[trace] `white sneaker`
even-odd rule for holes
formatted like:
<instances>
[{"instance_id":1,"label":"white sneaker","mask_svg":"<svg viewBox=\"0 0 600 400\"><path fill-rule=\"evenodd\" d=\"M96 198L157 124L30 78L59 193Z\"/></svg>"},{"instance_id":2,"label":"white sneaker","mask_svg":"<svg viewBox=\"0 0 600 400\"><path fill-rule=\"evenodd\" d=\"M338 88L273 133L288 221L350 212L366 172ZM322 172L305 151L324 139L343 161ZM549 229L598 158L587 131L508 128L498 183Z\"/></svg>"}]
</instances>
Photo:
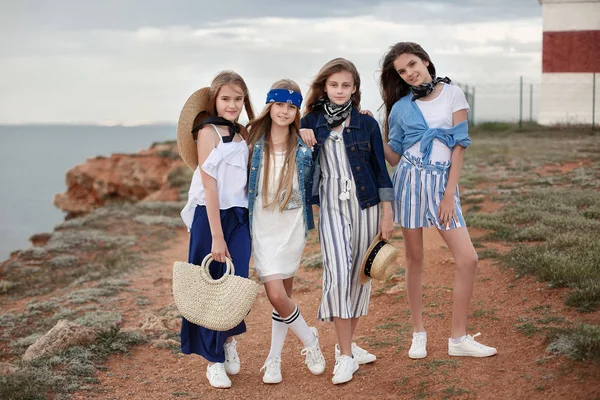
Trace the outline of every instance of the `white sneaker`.
<instances>
[{"instance_id":1,"label":"white sneaker","mask_svg":"<svg viewBox=\"0 0 600 400\"><path fill-rule=\"evenodd\" d=\"M411 346L408 353L409 358L414 359L421 359L427 357L426 343L427 345L427 337L424 335L420 335L414 331Z\"/></svg>"},{"instance_id":2,"label":"white sneaker","mask_svg":"<svg viewBox=\"0 0 600 400\"><path fill-rule=\"evenodd\" d=\"M225 364L224 362L226 372L231 375L237 375L240 371L240 360L236 348L237 343L234 338L231 343L224 343L225 357Z\"/></svg>"},{"instance_id":3,"label":"white sneaker","mask_svg":"<svg viewBox=\"0 0 600 400\"><path fill-rule=\"evenodd\" d=\"M266 360L264 364L260 370L261 371L265 370L263 377L263 382L267 384L276 384L282 382L281 365L281 359L278 355L274 357L270 357Z\"/></svg>"},{"instance_id":4,"label":"white sneaker","mask_svg":"<svg viewBox=\"0 0 600 400\"><path fill-rule=\"evenodd\" d=\"M315 336L316 342L314 346L305 348L301 351L301 355L305 355L305 363L313 375L320 375L324 373L326 365L325 360L320 348L318 332L315 327L310 327Z\"/></svg>"},{"instance_id":5,"label":"white sneaker","mask_svg":"<svg viewBox=\"0 0 600 400\"><path fill-rule=\"evenodd\" d=\"M484 357L492 356L497 354L497 349L492 347L487 346L480 343L476 342L474 338L480 335L480 332L472 336L468 334L461 342L457 344L453 344L449 338L448 343L448 354L451 356L461 356Z\"/></svg>"},{"instance_id":6,"label":"white sneaker","mask_svg":"<svg viewBox=\"0 0 600 400\"><path fill-rule=\"evenodd\" d=\"M341 355L337 360L334 368L332 382L334 384L339 384L347 382L352 380L354 372L355 372L359 369L359 365L357 361L353 358L349 356L345 355Z\"/></svg>"},{"instance_id":7,"label":"white sneaker","mask_svg":"<svg viewBox=\"0 0 600 400\"><path fill-rule=\"evenodd\" d=\"M227 375L224 363L216 363L207 367L206 375L209 381L210 385L216 388L231 388L231 381Z\"/></svg>"},{"instance_id":8,"label":"white sneaker","mask_svg":"<svg viewBox=\"0 0 600 400\"><path fill-rule=\"evenodd\" d=\"M351 346L351 350L353 355L359 365L364 364L370 363L376 360L378 358L374 354L370 353L366 350L363 349L353 342ZM335 356L336 362L339 357L341 353L340 352L338 343L335 346Z\"/></svg>"}]
</instances>

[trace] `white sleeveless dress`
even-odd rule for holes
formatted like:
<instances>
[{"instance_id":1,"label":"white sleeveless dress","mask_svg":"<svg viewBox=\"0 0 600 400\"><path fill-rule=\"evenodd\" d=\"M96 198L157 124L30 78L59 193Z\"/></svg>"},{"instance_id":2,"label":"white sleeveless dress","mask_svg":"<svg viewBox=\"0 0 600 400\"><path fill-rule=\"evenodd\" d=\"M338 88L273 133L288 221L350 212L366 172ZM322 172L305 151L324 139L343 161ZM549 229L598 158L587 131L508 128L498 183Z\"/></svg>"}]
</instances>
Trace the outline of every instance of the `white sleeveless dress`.
<instances>
[{"instance_id":1,"label":"white sleeveless dress","mask_svg":"<svg viewBox=\"0 0 600 400\"><path fill-rule=\"evenodd\" d=\"M263 282L278 279L286 279L294 276L298 268L306 242L304 220L302 207L290 210L280 211L278 207L265 209L262 197L265 158L263 156L253 211L252 231L252 251L255 268ZM270 173L272 178L269 186L274 192L283 167L285 158L285 152L274 152L271 158ZM294 172L293 189L299 189L298 172ZM275 194L270 193L268 198L272 199Z\"/></svg>"}]
</instances>

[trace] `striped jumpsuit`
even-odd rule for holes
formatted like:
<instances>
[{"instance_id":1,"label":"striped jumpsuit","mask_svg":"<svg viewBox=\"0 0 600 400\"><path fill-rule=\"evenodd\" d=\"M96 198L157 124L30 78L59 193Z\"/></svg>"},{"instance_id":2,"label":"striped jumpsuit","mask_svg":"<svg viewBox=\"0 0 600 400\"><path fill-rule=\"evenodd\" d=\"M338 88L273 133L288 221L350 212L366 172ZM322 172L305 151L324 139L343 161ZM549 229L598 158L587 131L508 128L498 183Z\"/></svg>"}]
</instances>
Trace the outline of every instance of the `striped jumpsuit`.
<instances>
[{"instance_id":1,"label":"striped jumpsuit","mask_svg":"<svg viewBox=\"0 0 600 400\"><path fill-rule=\"evenodd\" d=\"M332 321L333 317L348 319L367 315L371 288L371 282L361 285L359 281L361 263L370 244L378 232L379 226L379 205L361 209L356 192L356 188L342 135L333 131L324 144L320 155L321 177L319 192L320 198L319 235L323 261L323 293L318 315L319 320Z\"/></svg>"}]
</instances>

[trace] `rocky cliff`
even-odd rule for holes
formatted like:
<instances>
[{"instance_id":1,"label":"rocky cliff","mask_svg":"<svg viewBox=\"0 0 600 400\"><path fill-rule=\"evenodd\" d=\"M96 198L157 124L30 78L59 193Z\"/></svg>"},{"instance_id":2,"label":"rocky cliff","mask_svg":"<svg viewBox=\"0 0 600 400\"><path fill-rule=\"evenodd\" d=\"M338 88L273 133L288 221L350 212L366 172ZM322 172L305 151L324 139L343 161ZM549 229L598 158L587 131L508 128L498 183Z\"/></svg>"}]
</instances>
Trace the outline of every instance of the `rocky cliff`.
<instances>
[{"instance_id":1,"label":"rocky cliff","mask_svg":"<svg viewBox=\"0 0 600 400\"><path fill-rule=\"evenodd\" d=\"M54 205L68 213L68 218L88 213L99 207L115 202L164 201L173 201L179 198L180 190L186 191L184 182L191 177L176 151L174 143L154 144L151 148L132 154L114 154L109 157L99 157L88 159L86 163L71 168L66 174L67 191L56 195L54 199Z\"/></svg>"}]
</instances>

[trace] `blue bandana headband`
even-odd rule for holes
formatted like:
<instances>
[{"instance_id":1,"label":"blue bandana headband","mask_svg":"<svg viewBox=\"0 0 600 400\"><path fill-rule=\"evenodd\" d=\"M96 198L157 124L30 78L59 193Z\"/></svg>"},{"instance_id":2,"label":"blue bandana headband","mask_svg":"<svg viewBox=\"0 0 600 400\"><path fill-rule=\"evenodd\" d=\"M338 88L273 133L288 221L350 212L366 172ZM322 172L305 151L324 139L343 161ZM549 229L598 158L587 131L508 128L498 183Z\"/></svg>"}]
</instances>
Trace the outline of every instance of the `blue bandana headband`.
<instances>
[{"instance_id":1,"label":"blue bandana headband","mask_svg":"<svg viewBox=\"0 0 600 400\"><path fill-rule=\"evenodd\" d=\"M267 95L266 104L275 102L282 103L289 103L294 105L300 109L302 102L302 95L298 92L292 90L284 89L271 89Z\"/></svg>"}]
</instances>

